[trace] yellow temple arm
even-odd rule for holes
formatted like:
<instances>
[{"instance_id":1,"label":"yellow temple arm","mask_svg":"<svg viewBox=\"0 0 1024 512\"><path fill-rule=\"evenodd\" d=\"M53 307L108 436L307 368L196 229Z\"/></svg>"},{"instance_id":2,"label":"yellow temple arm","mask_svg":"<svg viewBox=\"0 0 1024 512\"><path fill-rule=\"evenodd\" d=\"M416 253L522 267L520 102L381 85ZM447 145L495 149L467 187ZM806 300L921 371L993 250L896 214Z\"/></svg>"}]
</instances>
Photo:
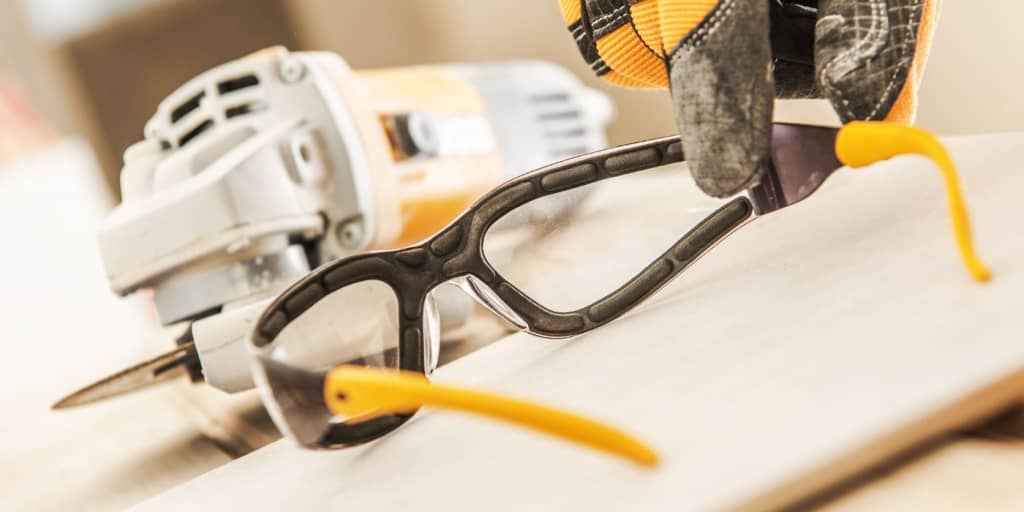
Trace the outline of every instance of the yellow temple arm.
<instances>
[{"instance_id":1,"label":"yellow temple arm","mask_svg":"<svg viewBox=\"0 0 1024 512\"><path fill-rule=\"evenodd\" d=\"M494 418L530 428L626 458L642 466L655 466L658 462L657 454L642 442L615 428L581 416L542 405L494 394L451 386L435 384L419 373L343 365L331 370L326 377L324 388L325 402L330 410L353 421L360 421L387 414L410 413L423 406L457 410Z\"/></svg>"},{"instance_id":2,"label":"yellow temple arm","mask_svg":"<svg viewBox=\"0 0 1024 512\"><path fill-rule=\"evenodd\" d=\"M954 163L945 148L937 138L925 130L904 125L881 122L851 122L841 129L836 140L836 155L843 164L854 168L866 166L882 160L905 154L916 154L929 158L938 166L944 178L953 230L961 257L967 269L976 280L983 282L990 279L991 273L977 255L973 245L969 219Z\"/></svg>"}]
</instances>

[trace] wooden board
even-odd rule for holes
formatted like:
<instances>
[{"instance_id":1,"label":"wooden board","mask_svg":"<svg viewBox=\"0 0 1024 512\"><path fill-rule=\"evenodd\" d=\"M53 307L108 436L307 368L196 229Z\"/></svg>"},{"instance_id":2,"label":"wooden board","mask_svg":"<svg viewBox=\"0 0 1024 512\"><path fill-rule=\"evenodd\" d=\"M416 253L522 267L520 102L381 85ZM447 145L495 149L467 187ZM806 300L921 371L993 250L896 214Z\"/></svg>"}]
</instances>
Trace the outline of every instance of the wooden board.
<instances>
[{"instance_id":1,"label":"wooden board","mask_svg":"<svg viewBox=\"0 0 1024 512\"><path fill-rule=\"evenodd\" d=\"M230 395L201 384L193 385L183 379L107 402L54 412L48 407L60 397L91 381L171 348L171 338L159 332L155 313L144 293L121 299L108 290L94 236L110 203L91 152L83 141L68 139L0 168L0 219L4 256L0 272L0 319L6 327L0 364L0 403L6 420L0 428L0 510L106 510L126 508L279 438L254 391ZM442 358L452 358L499 337L503 328L488 317L478 318L455 334L461 342L446 345Z\"/></svg>"},{"instance_id":2,"label":"wooden board","mask_svg":"<svg viewBox=\"0 0 1024 512\"><path fill-rule=\"evenodd\" d=\"M0 169L0 230L4 255L0 269L0 319L5 327L0 362L0 405L5 420L0 428L0 508L7 510L112 510L129 506L231 460L215 434L234 428L214 421L228 416L202 415L202 408L217 399L219 404L238 404L247 397L211 397L215 392L181 382L92 407L55 412L48 409L57 398L106 373L168 348L167 340L145 340L153 334L156 318L143 295L120 300L108 289L95 243L95 232L110 203L90 150L83 141L68 139Z\"/></svg>"},{"instance_id":3,"label":"wooden board","mask_svg":"<svg viewBox=\"0 0 1024 512\"><path fill-rule=\"evenodd\" d=\"M1019 164L1024 134L950 139L949 144L961 168L981 255L994 269L995 279L985 286L973 283L959 265L950 232L940 175L925 159L905 157L864 170L839 172L810 200L756 222L729 239L639 311L595 333L570 341L543 341L519 333L440 369L435 379L497 390L557 404L623 425L657 447L664 456L663 466L649 471L538 435L473 417L429 411L384 440L367 446L329 453L301 451L285 441L272 444L145 503L142 510L176 510L186 506L213 509L400 509L414 506L445 510L514 509L533 504L553 509L758 509L782 506L810 496L922 441L993 414L1024 396L1024 339L1020 323L1024 286L1023 176Z\"/></svg>"},{"instance_id":4,"label":"wooden board","mask_svg":"<svg viewBox=\"0 0 1024 512\"><path fill-rule=\"evenodd\" d=\"M970 510L984 510L990 512L1017 512L1024 509L1024 488L1021 484L1021 469L1024 465L1024 440L1000 441L968 437L941 446L872 480L864 486L858 487L821 507L822 512L852 512L874 510L890 510L944 512L956 512Z\"/></svg>"}]
</instances>

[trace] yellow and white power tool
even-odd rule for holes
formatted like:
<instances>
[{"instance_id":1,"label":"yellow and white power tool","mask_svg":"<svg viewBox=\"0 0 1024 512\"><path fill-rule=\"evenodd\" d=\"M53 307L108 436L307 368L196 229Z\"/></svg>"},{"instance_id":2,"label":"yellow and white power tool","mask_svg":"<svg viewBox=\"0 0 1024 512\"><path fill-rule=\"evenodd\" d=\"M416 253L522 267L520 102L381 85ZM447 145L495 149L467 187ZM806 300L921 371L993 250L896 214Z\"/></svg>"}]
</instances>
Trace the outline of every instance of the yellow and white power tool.
<instances>
[{"instance_id":1,"label":"yellow and white power tool","mask_svg":"<svg viewBox=\"0 0 1024 512\"><path fill-rule=\"evenodd\" d=\"M585 87L564 68L536 61L414 67L353 72L337 54L318 52L291 52L274 47L214 68L187 82L163 101L145 128L145 139L126 150L121 178L123 202L107 218L97 238L112 290L123 295L150 288L161 324L179 327L174 350L89 386L59 402L57 407L74 406L114 395L185 372L226 392L252 388L244 339L249 325L275 295L319 264L354 253L416 242L442 227L485 191L518 173L606 146L604 128L613 111L605 95ZM458 292L435 298L444 319L457 323L468 316L471 306Z\"/></svg>"}]
</instances>

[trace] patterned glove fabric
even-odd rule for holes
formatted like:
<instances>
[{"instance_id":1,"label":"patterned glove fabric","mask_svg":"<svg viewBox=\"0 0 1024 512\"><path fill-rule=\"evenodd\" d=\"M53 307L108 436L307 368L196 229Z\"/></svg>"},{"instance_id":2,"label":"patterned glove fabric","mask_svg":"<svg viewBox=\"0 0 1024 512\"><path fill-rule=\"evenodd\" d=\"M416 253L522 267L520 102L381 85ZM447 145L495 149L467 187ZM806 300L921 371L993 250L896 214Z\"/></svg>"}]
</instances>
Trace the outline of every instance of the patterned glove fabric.
<instances>
[{"instance_id":1,"label":"patterned glove fabric","mask_svg":"<svg viewBox=\"0 0 1024 512\"><path fill-rule=\"evenodd\" d=\"M596 74L619 86L670 89L678 124L693 177L704 192L717 197L731 196L756 183L770 161L769 153L773 104L775 97L827 97L843 121L880 120L909 123L915 115L917 90L930 45L940 0L559 0L563 17L584 58Z\"/></svg>"}]
</instances>

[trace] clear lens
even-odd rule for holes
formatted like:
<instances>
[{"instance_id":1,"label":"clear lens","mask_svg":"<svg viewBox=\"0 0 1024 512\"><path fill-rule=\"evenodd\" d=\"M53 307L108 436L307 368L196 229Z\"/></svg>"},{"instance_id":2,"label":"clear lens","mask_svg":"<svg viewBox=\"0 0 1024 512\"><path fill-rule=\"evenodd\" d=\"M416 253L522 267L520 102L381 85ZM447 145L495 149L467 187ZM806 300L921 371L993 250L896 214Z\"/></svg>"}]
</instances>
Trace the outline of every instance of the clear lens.
<instances>
[{"instance_id":1,"label":"clear lens","mask_svg":"<svg viewBox=\"0 0 1024 512\"><path fill-rule=\"evenodd\" d=\"M483 254L500 275L540 304L554 311L568 312L589 306L619 288L655 260L701 220L724 202L706 196L697 188L684 164L677 164L612 178L536 199L503 216L485 234Z\"/></svg>"},{"instance_id":2,"label":"clear lens","mask_svg":"<svg viewBox=\"0 0 1024 512\"><path fill-rule=\"evenodd\" d=\"M273 341L271 355L273 359L297 367L309 370L326 370L342 364L354 364L395 369L398 365L397 346L399 338L398 301L390 285L374 280L355 283L332 292L317 302L286 326Z\"/></svg>"},{"instance_id":3,"label":"clear lens","mask_svg":"<svg viewBox=\"0 0 1024 512\"><path fill-rule=\"evenodd\" d=\"M280 428L303 444L315 445L332 424L343 423L345 419L334 415L324 406L321 386L303 381L305 373L290 370L328 370L342 364L351 364L384 368L398 368L399 316L398 300L390 286L380 281L372 280L352 284L328 294L287 325L268 346L266 352L269 362L264 364L263 379L272 402L269 407Z\"/></svg>"},{"instance_id":4,"label":"clear lens","mask_svg":"<svg viewBox=\"0 0 1024 512\"><path fill-rule=\"evenodd\" d=\"M399 309L397 297L390 286L380 281L370 280L346 286L325 296L288 324L266 348L257 376L272 415L280 429L304 445L317 445L332 426L347 425L346 418L334 414L324 406L322 381L310 377L309 370L326 371L343 364L399 369ZM423 315L424 368L428 373L436 367L439 350L440 320L434 290L425 299ZM352 424L353 436L368 439L375 437L374 430L392 427L394 423L386 420L381 422L361 421Z\"/></svg>"},{"instance_id":5,"label":"clear lens","mask_svg":"<svg viewBox=\"0 0 1024 512\"><path fill-rule=\"evenodd\" d=\"M440 344L443 312L440 312L437 305L441 303L441 297L434 299L440 289L436 289L427 296L422 317L423 323L422 330L423 334L424 354L424 368L427 375L431 374L437 366L440 353Z\"/></svg>"}]
</instances>

